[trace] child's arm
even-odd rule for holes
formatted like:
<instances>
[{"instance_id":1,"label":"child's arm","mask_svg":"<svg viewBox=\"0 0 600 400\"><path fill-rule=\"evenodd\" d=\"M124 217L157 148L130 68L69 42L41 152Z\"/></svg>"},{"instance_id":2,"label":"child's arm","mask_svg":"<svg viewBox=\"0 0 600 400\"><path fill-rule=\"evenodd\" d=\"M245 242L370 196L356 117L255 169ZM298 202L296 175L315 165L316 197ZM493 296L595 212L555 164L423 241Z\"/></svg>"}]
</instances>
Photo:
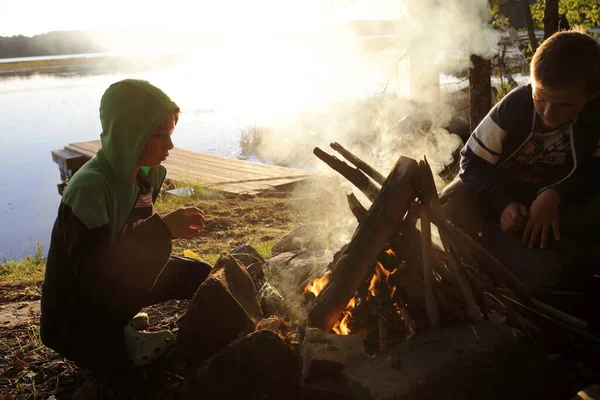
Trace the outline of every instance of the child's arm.
<instances>
[{"instance_id":1,"label":"child's arm","mask_svg":"<svg viewBox=\"0 0 600 400\"><path fill-rule=\"evenodd\" d=\"M517 198L511 191L508 184L502 182L497 171L497 166L506 151L505 143L508 137L515 129L510 129L520 121L526 119L531 120L533 109L530 89L526 87L521 87L512 91L494 106L473 132L461 152L460 170L459 175L467 192L485 197L494 211L499 214L510 204L517 202Z\"/></svg>"},{"instance_id":2,"label":"child's arm","mask_svg":"<svg viewBox=\"0 0 600 400\"><path fill-rule=\"evenodd\" d=\"M508 188L501 182L496 169L498 161L503 150L502 141L505 133L492 119L488 114L471 136L461 152L460 170L459 175L467 192L485 197L494 211L499 214L510 204L517 201Z\"/></svg>"}]
</instances>

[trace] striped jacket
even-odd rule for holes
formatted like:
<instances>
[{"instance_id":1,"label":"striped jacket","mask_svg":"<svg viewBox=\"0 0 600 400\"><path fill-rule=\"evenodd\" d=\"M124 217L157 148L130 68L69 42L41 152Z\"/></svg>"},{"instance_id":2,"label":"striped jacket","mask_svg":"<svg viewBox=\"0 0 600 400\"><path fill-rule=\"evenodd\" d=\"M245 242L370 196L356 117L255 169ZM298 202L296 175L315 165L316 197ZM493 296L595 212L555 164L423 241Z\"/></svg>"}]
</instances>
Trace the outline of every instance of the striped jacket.
<instances>
[{"instance_id":1,"label":"striped jacket","mask_svg":"<svg viewBox=\"0 0 600 400\"><path fill-rule=\"evenodd\" d=\"M515 88L497 104L491 110L474 131L461 152L460 170L459 175L467 192L483 196L489 200L492 210L499 213L509 204L518 201L516 196L511 191L511 184L499 178L498 167L516 155L521 147L532 137L536 114L533 103L531 85ZM574 124L570 139L574 167L564 176L555 182L539 190L538 194L550 187L558 191L563 204L590 194L600 193L600 181L593 182L600 171L600 96L587 103Z\"/></svg>"}]
</instances>

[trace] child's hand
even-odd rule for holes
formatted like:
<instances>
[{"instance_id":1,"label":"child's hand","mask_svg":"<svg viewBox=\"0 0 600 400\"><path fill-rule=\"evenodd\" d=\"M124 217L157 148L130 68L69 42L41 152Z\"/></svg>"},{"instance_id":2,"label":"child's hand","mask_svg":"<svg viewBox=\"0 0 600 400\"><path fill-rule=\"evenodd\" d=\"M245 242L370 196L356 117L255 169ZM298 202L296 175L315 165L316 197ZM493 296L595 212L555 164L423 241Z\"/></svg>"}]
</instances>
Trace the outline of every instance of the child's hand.
<instances>
[{"instance_id":1,"label":"child's hand","mask_svg":"<svg viewBox=\"0 0 600 400\"><path fill-rule=\"evenodd\" d=\"M175 210L162 218L169 229L173 238L182 238L191 239L197 237L206 232L202 230L205 223L205 212L196 207L186 207Z\"/></svg>"},{"instance_id":2,"label":"child's hand","mask_svg":"<svg viewBox=\"0 0 600 400\"><path fill-rule=\"evenodd\" d=\"M545 248L550 233L550 229L552 229L555 239L560 241L559 218L560 195L556 190L552 189L545 190L535 199L530 208L530 218L525 228L523 235L523 243L528 243L530 248L534 247L539 239L540 241L540 248Z\"/></svg>"},{"instance_id":3,"label":"child's hand","mask_svg":"<svg viewBox=\"0 0 600 400\"><path fill-rule=\"evenodd\" d=\"M522 228L526 224L529 213L527 209L523 204L517 203L512 203L506 207L503 211L501 215L501 227L504 232L514 233Z\"/></svg>"}]
</instances>

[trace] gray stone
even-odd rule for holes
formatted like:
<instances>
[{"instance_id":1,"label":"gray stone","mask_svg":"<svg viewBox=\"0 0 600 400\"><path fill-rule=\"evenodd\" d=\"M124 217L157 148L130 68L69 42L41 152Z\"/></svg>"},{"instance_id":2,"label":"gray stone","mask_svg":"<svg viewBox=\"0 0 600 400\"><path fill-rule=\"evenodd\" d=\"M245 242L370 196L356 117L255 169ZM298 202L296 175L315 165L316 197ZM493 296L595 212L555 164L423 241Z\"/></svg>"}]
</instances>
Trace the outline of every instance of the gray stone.
<instances>
[{"instance_id":1,"label":"gray stone","mask_svg":"<svg viewBox=\"0 0 600 400\"><path fill-rule=\"evenodd\" d=\"M300 387L299 382L300 370L298 357L283 340L274 333L268 330L260 330L233 342L227 347L204 362L185 379L185 394L187 399L233 399L256 400L303 400L307 399L322 400L349 400L353 398L344 393L333 394Z\"/></svg>"},{"instance_id":2,"label":"gray stone","mask_svg":"<svg viewBox=\"0 0 600 400\"><path fill-rule=\"evenodd\" d=\"M350 241L356 229L357 223L353 224L344 226L340 226L330 229L328 233L328 237L329 249L333 251L337 251L345 245Z\"/></svg>"},{"instance_id":3,"label":"gray stone","mask_svg":"<svg viewBox=\"0 0 600 400\"><path fill-rule=\"evenodd\" d=\"M263 311L264 315L271 316L273 315L285 318L287 317L287 313L285 305L285 300L281 294L271 285L267 282L263 284L263 285L259 291L259 299L261 307Z\"/></svg>"},{"instance_id":4,"label":"gray stone","mask_svg":"<svg viewBox=\"0 0 600 400\"><path fill-rule=\"evenodd\" d=\"M273 254L298 250L323 250L327 248L327 234L323 226L315 224L308 224L299 226L284 236L273 245L272 250Z\"/></svg>"},{"instance_id":5,"label":"gray stone","mask_svg":"<svg viewBox=\"0 0 600 400\"><path fill-rule=\"evenodd\" d=\"M255 286L244 266L229 254L224 253L215 265L209 276L198 288L185 313L179 322L179 330L177 336L177 352L179 360L192 367L223 348L232 341L253 331L257 322L263 318Z\"/></svg>"},{"instance_id":6,"label":"gray stone","mask_svg":"<svg viewBox=\"0 0 600 400\"><path fill-rule=\"evenodd\" d=\"M357 385L368 389L373 399L523 399L555 399L557 393L564 393L561 379L545 360L543 356L527 345L508 328L485 322L480 322L424 332L390 349L390 351L351 365L344 369L344 374Z\"/></svg>"},{"instance_id":7,"label":"gray stone","mask_svg":"<svg viewBox=\"0 0 600 400\"><path fill-rule=\"evenodd\" d=\"M340 371L352 362L356 362L366 359L366 353L363 338L358 336L348 336L333 334L327 334L318 329L313 328L309 328L306 332L300 352L302 360L302 384L306 385L321 381L323 376L321 372L324 368L332 370L336 369Z\"/></svg>"},{"instance_id":8,"label":"gray stone","mask_svg":"<svg viewBox=\"0 0 600 400\"><path fill-rule=\"evenodd\" d=\"M248 244L244 244L234 248L230 252L230 254L245 266L251 277L256 287L258 288L262 286L264 282L264 278L263 266L265 262L264 258L251 246Z\"/></svg>"},{"instance_id":9,"label":"gray stone","mask_svg":"<svg viewBox=\"0 0 600 400\"><path fill-rule=\"evenodd\" d=\"M328 272L327 267L333 257L333 252L326 250L319 251L300 251L283 253L276 256L267 261L264 268L265 276L270 285L275 288L284 299L287 316L290 321L299 324L303 324L306 318L305 300L303 293L305 286L309 283L310 279L323 276Z\"/></svg>"}]
</instances>

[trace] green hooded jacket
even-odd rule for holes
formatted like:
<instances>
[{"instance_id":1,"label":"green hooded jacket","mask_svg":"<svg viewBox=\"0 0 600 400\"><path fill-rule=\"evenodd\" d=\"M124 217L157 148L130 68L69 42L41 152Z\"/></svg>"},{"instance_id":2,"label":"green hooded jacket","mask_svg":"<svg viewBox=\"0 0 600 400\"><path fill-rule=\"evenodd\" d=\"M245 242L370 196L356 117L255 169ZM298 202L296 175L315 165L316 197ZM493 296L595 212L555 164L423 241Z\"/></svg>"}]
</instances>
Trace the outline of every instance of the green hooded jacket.
<instances>
[{"instance_id":1,"label":"green hooded jacket","mask_svg":"<svg viewBox=\"0 0 600 400\"><path fill-rule=\"evenodd\" d=\"M179 108L163 91L146 81L127 79L113 84L107 89L102 98L100 106L100 117L102 128L101 139L102 147L95 156L80 169L69 183L63 195L63 203L69 206L77 217L90 229L109 224L112 241L117 239L136 201L139 191L138 187L132 183L132 177L139 157L146 143L163 120ZM153 189L159 189L166 174L165 168L160 166L156 168L141 167L140 171Z\"/></svg>"}]
</instances>

